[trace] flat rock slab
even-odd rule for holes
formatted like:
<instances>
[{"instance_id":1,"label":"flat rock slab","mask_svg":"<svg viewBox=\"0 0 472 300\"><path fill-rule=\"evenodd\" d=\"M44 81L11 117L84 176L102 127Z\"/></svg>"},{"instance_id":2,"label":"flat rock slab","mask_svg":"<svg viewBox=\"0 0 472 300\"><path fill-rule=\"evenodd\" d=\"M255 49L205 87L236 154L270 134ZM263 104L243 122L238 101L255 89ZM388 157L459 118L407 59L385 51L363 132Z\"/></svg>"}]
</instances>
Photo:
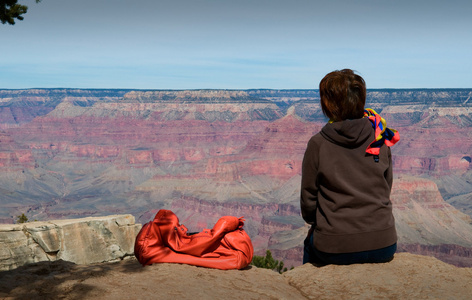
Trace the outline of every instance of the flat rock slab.
<instances>
[{"instance_id":1,"label":"flat rock slab","mask_svg":"<svg viewBox=\"0 0 472 300\"><path fill-rule=\"evenodd\" d=\"M66 261L41 262L20 267L14 270L0 272L0 299L99 299L103 300L136 299L293 299L446 299L471 299L472 291L472 269L454 267L431 257L401 253L396 255L392 262L384 264L370 264L343 266L327 266L319 268L309 264L297 267L281 275L271 270L249 267L243 270L218 270L178 264L159 264L143 267L133 258L117 262L86 265L77 265Z\"/></svg>"},{"instance_id":2,"label":"flat rock slab","mask_svg":"<svg viewBox=\"0 0 472 300\"><path fill-rule=\"evenodd\" d=\"M295 287L310 299L472 299L472 268L459 268L445 263L431 257L415 255L406 253L397 253L393 261L383 264L360 264L345 266L330 265L319 268L309 264L298 267L284 274L291 285Z\"/></svg>"},{"instance_id":3,"label":"flat rock slab","mask_svg":"<svg viewBox=\"0 0 472 300\"><path fill-rule=\"evenodd\" d=\"M281 275L271 270L249 267L244 270L218 270L178 264L159 264L143 267L133 258L119 262L90 265L75 265L69 262L59 261L48 263L43 262L21 267L15 270L6 272L0 272L0 299L99 299L103 300L132 299L243 299L306 299L297 289L289 285L286 279Z\"/></svg>"}]
</instances>

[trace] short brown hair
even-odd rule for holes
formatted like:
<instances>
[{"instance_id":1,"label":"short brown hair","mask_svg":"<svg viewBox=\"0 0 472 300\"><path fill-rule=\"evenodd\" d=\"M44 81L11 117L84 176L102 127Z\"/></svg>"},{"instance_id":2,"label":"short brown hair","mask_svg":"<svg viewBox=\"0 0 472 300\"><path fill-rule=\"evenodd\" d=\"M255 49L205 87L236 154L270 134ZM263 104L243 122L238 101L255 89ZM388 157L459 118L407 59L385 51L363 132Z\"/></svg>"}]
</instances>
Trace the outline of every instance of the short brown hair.
<instances>
[{"instance_id":1,"label":"short brown hair","mask_svg":"<svg viewBox=\"0 0 472 300\"><path fill-rule=\"evenodd\" d=\"M366 97L366 84L362 77L356 74L351 69L345 69L331 72L322 79L319 86L321 107L324 115L334 121L340 121L348 119L355 119L363 117L364 108Z\"/></svg>"}]
</instances>

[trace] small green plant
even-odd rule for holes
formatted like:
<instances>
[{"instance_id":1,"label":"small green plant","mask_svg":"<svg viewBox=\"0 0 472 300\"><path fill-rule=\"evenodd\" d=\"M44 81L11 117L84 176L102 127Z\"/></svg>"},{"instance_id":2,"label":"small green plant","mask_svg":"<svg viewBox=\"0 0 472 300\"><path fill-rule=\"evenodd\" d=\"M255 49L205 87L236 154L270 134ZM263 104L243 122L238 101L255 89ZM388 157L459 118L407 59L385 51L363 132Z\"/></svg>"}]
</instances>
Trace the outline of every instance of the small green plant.
<instances>
[{"instance_id":1,"label":"small green plant","mask_svg":"<svg viewBox=\"0 0 472 300\"><path fill-rule=\"evenodd\" d=\"M21 215L17 216L16 224L17 223L24 223L28 222L28 220L27 216L23 213Z\"/></svg>"},{"instance_id":2,"label":"small green plant","mask_svg":"<svg viewBox=\"0 0 472 300\"><path fill-rule=\"evenodd\" d=\"M253 265L260 268L264 268L273 270L281 274L282 273L287 271L287 270L286 266L284 269L284 265L283 261L279 261L274 259L270 250L267 250L265 256L253 256L253 261L252 259L251 265Z\"/></svg>"}]
</instances>

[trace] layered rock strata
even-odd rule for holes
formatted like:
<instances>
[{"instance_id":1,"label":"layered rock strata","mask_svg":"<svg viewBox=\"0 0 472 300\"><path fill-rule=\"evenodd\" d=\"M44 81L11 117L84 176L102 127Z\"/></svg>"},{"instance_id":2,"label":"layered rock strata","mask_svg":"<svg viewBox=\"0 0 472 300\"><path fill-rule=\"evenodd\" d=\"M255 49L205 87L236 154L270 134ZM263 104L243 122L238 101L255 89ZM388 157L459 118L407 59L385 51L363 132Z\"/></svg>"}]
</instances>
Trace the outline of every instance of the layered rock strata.
<instances>
[{"instance_id":1,"label":"layered rock strata","mask_svg":"<svg viewBox=\"0 0 472 300\"><path fill-rule=\"evenodd\" d=\"M129 213L143 222L148 222L159 208L173 209L197 231L213 225L215 220L222 215L246 216L246 227L261 255L268 247L281 259L299 261L301 243L305 230L299 216L298 205L301 160L307 142L326 122L319 105L319 93L315 90L244 90L139 91L75 90L0 90L0 107L10 114L0 114L0 123L6 131L0 133L0 223L13 223L16 216L25 213L29 218L42 220ZM402 140L392 148L395 175L400 175L392 195L394 201L400 240L405 245L438 246L427 251L443 251L454 244L470 249L470 221L445 202L443 198L467 213L471 212L470 196L472 192L471 141L472 111L471 90L369 90L368 106L375 108L387 119L389 126L400 130ZM457 253L467 256L468 251L453 251L451 257ZM428 183L415 181L420 177L428 179ZM24 114L10 112L24 108ZM408 247L404 249L427 249Z\"/></svg>"},{"instance_id":2,"label":"layered rock strata","mask_svg":"<svg viewBox=\"0 0 472 300\"><path fill-rule=\"evenodd\" d=\"M112 215L104 217L91 217L80 219L58 220L43 222L35 222L11 225L7 224L0 225L0 270L10 270L29 263L44 261L64 260L79 264L87 264L120 260L128 256L134 255L134 244L135 238L141 227L140 223L136 224L133 215Z\"/></svg>"}]
</instances>

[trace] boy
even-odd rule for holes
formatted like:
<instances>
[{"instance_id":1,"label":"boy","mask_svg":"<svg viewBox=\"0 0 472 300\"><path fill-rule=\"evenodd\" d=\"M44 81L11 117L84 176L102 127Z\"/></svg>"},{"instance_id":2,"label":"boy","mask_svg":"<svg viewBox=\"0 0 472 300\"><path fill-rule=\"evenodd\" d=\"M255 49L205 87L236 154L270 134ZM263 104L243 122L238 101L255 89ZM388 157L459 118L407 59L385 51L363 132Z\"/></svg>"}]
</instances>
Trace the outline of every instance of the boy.
<instances>
[{"instance_id":1,"label":"boy","mask_svg":"<svg viewBox=\"0 0 472 300\"><path fill-rule=\"evenodd\" d=\"M349 69L328 73L320 82L320 91L321 105L323 112L330 120L319 133L312 137L308 143L302 166L301 199L301 210L304 220L312 226L305 241L305 247L303 263L309 262L322 265L328 264L377 263L390 261L395 253L397 239L390 195L392 184L392 165L390 147L399 140L399 133L387 128L384 120L371 109L364 110L366 95L366 87L364 79Z\"/></svg>"}]
</instances>

